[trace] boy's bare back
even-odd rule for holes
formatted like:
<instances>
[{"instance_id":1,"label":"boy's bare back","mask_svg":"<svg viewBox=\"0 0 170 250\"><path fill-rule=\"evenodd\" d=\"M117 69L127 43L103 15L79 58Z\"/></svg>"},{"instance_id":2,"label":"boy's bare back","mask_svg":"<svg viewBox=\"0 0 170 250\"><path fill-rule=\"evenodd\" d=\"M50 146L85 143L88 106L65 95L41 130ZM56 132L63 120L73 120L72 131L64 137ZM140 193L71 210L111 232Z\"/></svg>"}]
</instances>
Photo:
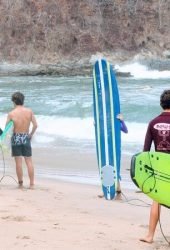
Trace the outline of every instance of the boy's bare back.
<instances>
[{"instance_id":1,"label":"boy's bare back","mask_svg":"<svg viewBox=\"0 0 170 250\"><path fill-rule=\"evenodd\" d=\"M34 127L35 122L36 123L34 115L31 109L27 108L23 106L19 105L20 106L17 106L10 112L8 116L8 120L12 120L14 123L14 133L29 133L29 128L31 123L32 123Z\"/></svg>"}]
</instances>

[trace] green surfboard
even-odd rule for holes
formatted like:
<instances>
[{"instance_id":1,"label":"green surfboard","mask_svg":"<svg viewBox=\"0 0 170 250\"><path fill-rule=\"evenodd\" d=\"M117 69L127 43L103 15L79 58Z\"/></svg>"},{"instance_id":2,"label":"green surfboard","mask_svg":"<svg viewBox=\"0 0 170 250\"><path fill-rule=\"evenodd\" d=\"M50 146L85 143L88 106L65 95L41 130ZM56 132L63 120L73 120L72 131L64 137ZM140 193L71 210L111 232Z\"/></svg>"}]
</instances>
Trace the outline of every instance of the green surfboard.
<instances>
[{"instance_id":1,"label":"green surfboard","mask_svg":"<svg viewBox=\"0 0 170 250\"><path fill-rule=\"evenodd\" d=\"M0 137L0 146L2 150L3 148L3 151L8 151L10 149L11 141L11 137L13 133L13 128L14 126L13 121L10 121L6 126L3 132Z\"/></svg>"},{"instance_id":2,"label":"green surfboard","mask_svg":"<svg viewBox=\"0 0 170 250\"><path fill-rule=\"evenodd\" d=\"M170 208L170 154L163 153L159 152L143 152L137 154L132 157L131 162L131 168L130 170L131 178L135 185L145 194L162 205L166 206L166 207Z\"/></svg>"}]
</instances>

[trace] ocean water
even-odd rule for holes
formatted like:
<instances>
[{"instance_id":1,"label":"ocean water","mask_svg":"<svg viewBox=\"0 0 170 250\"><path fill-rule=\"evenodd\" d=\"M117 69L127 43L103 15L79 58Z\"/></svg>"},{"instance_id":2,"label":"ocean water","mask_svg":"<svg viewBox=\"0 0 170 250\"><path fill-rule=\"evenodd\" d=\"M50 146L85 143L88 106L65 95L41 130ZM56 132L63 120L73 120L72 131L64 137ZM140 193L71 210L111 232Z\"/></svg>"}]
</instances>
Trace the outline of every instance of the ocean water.
<instances>
[{"instance_id":1,"label":"ocean water","mask_svg":"<svg viewBox=\"0 0 170 250\"><path fill-rule=\"evenodd\" d=\"M11 100L11 96L14 91L22 91L25 95L25 106L31 107L36 116L39 126L32 143L33 148L42 148L49 147L56 148L60 146L69 149L69 148L90 151L95 151L95 138L93 120L93 102L92 87L93 81L92 77L66 77L44 76L36 76L32 77L0 77L0 126L3 130L5 123L7 114L13 107ZM149 120L160 113L161 109L159 105L159 101L160 95L164 89L170 88L170 71L150 71L144 66L136 63L122 66L116 64L116 68L125 72L131 72L133 77L123 78L117 78L119 90L121 106L121 112L128 128L128 134L122 134L122 154L131 156L136 153L142 150L144 138ZM88 173L86 180L81 182L88 182ZM98 171L96 170L95 182ZM78 172L81 173L81 166Z\"/></svg>"}]
</instances>

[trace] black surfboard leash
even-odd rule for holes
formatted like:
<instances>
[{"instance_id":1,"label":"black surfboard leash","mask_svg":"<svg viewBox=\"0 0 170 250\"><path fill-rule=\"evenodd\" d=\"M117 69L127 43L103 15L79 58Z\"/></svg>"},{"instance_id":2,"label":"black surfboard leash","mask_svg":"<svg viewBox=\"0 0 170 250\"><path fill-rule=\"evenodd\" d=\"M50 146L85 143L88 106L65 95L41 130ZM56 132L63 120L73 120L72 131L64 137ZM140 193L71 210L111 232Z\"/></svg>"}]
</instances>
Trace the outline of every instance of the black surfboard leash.
<instances>
[{"instance_id":1,"label":"black surfboard leash","mask_svg":"<svg viewBox=\"0 0 170 250\"><path fill-rule=\"evenodd\" d=\"M132 199L128 199L126 195L122 192L121 193L124 198L126 200L121 202L129 203L127 204L139 207L149 207L152 205L140 199L134 199L136 198ZM157 209L159 209L158 214L158 220L161 233L164 239L168 244L169 246L170 244L170 243L164 233L162 227L160 216L160 208ZM131 203L133 201L139 201L143 203L144 203L144 205Z\"/></svg>"},{"instance_id":2,"label":"black surfboard leash","mask_svg":"<svg viewBox=\"0 0 170 250\"><path fill-rule=\"evenodd\" d=\"M150 152L148 152L148 157L150 162L150 166L152 166L148 169L151 170L151 173L144 181L141 188L141 192L145 193L143 194L148 194L153 191L156 185L156 178L154 174L154 171L151 160ZM138 199L134 199L128 200L126 196L122 193L122 195L123 195L125 199L128 204L136 206L145 207L151 206L151 204L146 203L142 200ZM154 183L153 188L151 188L148 192L144 192L144 186L146 182L149 178L153 177L154 179ZM162 227L160 216L160 207L158 207L159 211L158 209L158 220L160 228L161 233L164 239L168 244L169 246L170 244L170 243L164 233ZM147 205L140 205L132 204L128 201L132 201L135 200L141 201Z\"/></svg>"},{"instance_id":3,"label":"black surfboard leash","mask_svg":"<svg viewBox=\"0 0 170 250\"><path fill-rule=\"evenodd\" d=\"M159 225L162 235L164 239L168 244L169 246L170 244L170 240L169 242L163 231L161 222L160 217L160 205L158 208L158 217Z\"/></svg>"},{"instance_id":4,"label":"black surfboard leash","mask_svg":"<svg viewBox=\"0 0 170 250\"><path fill-rule=\"evenodd\" d=\"M148 152L148 156L150 165L151 167L150 166L151 173L144 181L142 185L141 190L143 193L147 195L148 194L152 192L152 189L153 191L156 185L156 179L154 175L154 171L151 160L150 156L150 152ZM147 192L144 191L144 187L145 183L152 177L154 178L154 183L153 188L149 188L151 189Z\"/></svg>"},{"instance_id":5,"label":"black surfboard leash","mask_svg":"<svg viewBox=\"0 0 170 250\"><path fill-rule=\"evenodd\" d=\"M150 176L147 177L144 181L141 188L141 192L143 192L145 194L149 194L154 188L156 184L156 180L154 176L154 172L151 162L150 155L148 154L149 155L149 159L151 168L150 168L152 171L150 175ZM128 199L122 191L122 195L125 199L125 201L131 205L145 207L151 206L149 205L152 205L140 199ZM154 178L154 186L153 188L148 191L150 192L144 192L144 186L147 180L153 176ZM139 201L145 204L146 205L141 205L133 204L129 203L132 201Z\"/></svg>"},{"instance_id":6,"label":"black surfboard leash","mask_svg":"<svg viewBox=\"0 0 170 250\"><path fill-rule=\"evenodd\" d=\"M158 206L158 219L160 230L164 239L168 244L169 246L170 244L170 243L164 233L162 227L160 216L160 206ZM148 154L151 168L153 169L153 174L155 182L154 184L154 188L152 189L151 190L151 191L155 188L156 184L156 178L154 174L154 170L152 166L151 158L149 157L151 157L149 151Z\"/></svg>"},{"instance_id":7,"label":"black surfboard leash","mask_svg":"<svg viewBox=\"0 0 170 250\"><path fill-rule=\"evenodd\" d=\"M0 184L5 177L10 177L11 178L18 184L17 180L12 176L11 175L7 175L6 172L6 167L4 153L2 145L0 143L1 154L2 154L3 168L3 173L1 178L0 179Z\"/></svg>"},{"instance_id":8,"label":"black surfboard leash","mask_svg":"<svg viewBox=\"0 0 170 250\"><path fill-rule=\"evenodd\" d=\"M148 207L152 204L150 204L140 199L135 198L129 199L127 197L122 191L121 193L125 200L122 202L125 202L129 204L135 206L144 207ZM145 205L130 203L134 201L137 201L142 203Z\"/></svg>"}]
</instances>

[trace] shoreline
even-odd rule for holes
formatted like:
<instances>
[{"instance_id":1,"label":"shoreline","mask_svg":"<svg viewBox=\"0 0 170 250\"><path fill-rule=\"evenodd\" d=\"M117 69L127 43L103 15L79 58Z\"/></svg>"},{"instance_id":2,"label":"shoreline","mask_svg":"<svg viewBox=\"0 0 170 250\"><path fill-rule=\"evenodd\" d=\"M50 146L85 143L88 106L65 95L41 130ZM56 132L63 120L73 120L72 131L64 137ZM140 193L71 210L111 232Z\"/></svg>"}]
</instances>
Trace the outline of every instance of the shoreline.
<instances>
[{"instance_id":1,"label":"shoreline","mask_svg":"<svg viewBox=\"0 0 170 250\"><path fill-rule=\"evenodd\" d=\"M18 77L23 76L46 76L67 77L92 77L92 74L93 64L90 63L86 64L79 64L69 63L67 64L32 64L28 65L24 64L0 64L0 77L14 76ZM124 72L116 71L116 76L119 77L131 77L131 76L130 72Z\"/></svg>"},{"instance_id":2,"label":"shoreline","mask_svg":"<svg viewBox=\"0 0 170 250\"><path fill-rule=\"evenodd\" d=\"M41 178L49 180L59 180L70 183L77 183L89 185L93 185L99 187L100 192L102 192L101 187L101 183L98 170L97 158L95 149L88 150L84 149L70 148L61 147L51 148L33 148L33 160L35 171L35 178ZM121 182L122 189L127 190L125 189L135 190L137 189L131 180L130 175L130 165L131 157L126 155L122 154L121 167ZM3 166L5 163L6 172L16 177L14 159L11 157L9 152L4 155L5 162L1 161L1 171L3 172L4 168ZM27 169L23 160L23 169L24 177L27 176Z\"/></svg>"},{"instance_id":3,"label":"shoreline","mask_svg":"<svg viewBox=\"0 0 170 250\"><path fill-rule=\"evenodd\" d=\"M147 67L150 70L169 71L170 65L170 58L160 58L144 57L139 55L135 57L128 60L121 61L117 59L117 61L109 56L100 55L100 56L95 55L90 58L85 58L80 61L67 61L54 64L48 63L50 64L35 64L33 63L27 64L20 62L10 63L12 62L5 62L0 64L0 77L11 76L45 76L68 77L77 77L75 76L84 77L92 77L92 73L93 65L94 61L101 57L108 58L108 60L113 66L117 64L123 65L127 65L136 62ZM123 72L116 70L116 77L133 77L130 72Z\"/></svg>"}]
</instances>

